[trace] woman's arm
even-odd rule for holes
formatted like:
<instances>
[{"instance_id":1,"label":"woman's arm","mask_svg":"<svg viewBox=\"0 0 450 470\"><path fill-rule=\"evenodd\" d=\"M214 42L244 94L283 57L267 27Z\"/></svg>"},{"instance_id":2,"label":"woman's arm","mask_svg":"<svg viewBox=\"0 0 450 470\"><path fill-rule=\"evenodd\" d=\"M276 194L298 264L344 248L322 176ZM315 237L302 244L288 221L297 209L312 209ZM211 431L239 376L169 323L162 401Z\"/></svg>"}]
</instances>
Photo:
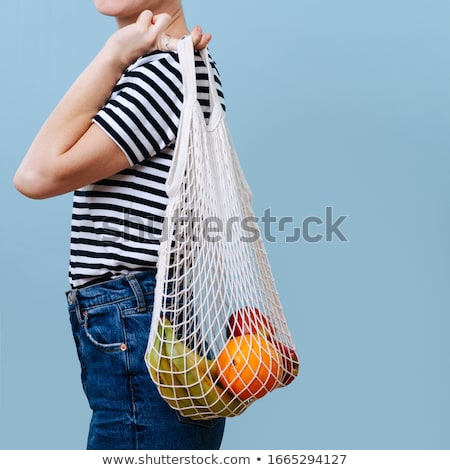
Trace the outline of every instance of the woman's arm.
<instances>
[{"instance_id":1,"label":"woman's arm","mask_svg":"<svg viewBox=\"0 0 450 470\"><path fill-rule=\"evenodd\" d=\"M124 69L142 55L152 50L163 48L162 42L167 40L164 34L171 18L167 15L153 16L150 11L145 11L139 17L136 23L125 27L113 34L104 47L74 83L41 128L16 173L14 183L17 189L26 196L37 199L50 197L69 192L117 173L130 165L122 150L96 125L92 123L92 119L102 107L110 95L114 86L119 79ZM202 35L200 28L194 28L192 35L197 48L205 47L211 37Z\"/></svg>"}]
</instances>

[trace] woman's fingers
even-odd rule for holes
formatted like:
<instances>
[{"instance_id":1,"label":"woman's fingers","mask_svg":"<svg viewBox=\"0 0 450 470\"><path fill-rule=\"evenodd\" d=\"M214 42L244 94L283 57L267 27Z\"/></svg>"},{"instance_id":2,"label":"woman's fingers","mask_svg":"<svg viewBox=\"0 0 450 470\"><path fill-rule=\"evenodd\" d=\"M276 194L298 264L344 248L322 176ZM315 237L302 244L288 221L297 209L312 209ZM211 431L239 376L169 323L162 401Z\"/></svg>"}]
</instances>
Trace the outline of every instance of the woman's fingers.
<instances>
[{"instance_id":1,"label":"woman's fingers","mask_svg":"<svg viewBox=\"0 0 450 470\"><path fill-rule=\"evenodd\" d=\"M158 38L157 43L157 49L162 51L175 50L177 49L178 39L171 37L165 34L161 34Z\"/></svg>"},{"instance_id":2,"label":"woman's fingers","mask_svg":"<svg viewBox=\"0 0 450 470\"><path fill-rule=\"evenodd\" d=\"M158 38L157 43L157 49L165 51L170 50L176 50L178 45L179 39L174 38L165 34L161 34ZM200 33L191 34L193 42L194 48L198 50L201 50L207 47L212 37L211 34L207 33L204 34L200 32Z\"/></svg>"},{"instance_id":3,"label":"woman's fingers","mask_svg":"<svg viewBox=\"0 0 450 470\"><path fill-rule=\"evenodd\" d=\"M197 45L200 41L202 37L202 30L200 26L195 26L190 33L194 47L198 46Z\"/></svg>"},{"instance_id":4,"label":"woman's fingers","mask_svg":"<svg viewBox=\"0 0 450 470\"><path fill-rule=\"evenodd\" d=\"M203 49L207 47L212 38L211 34L210 33L207 33L203 34L201 39L198 44L194 45L195 48L199 50Z\"/></svg>"},{"instance_id":5,"label":"woman's fingers","mask_svg":"<svg viewBox=\"0 0 450 470\"><path fill-rule=\"evenodd\" d=\"M136 22L136 25L143 30L147 32L156 40L156 49L163 50L176 50L179 40L168 35L165 32L170 24L171 16L165 13L155 15L149 10L144 10L139 16ZM192 41L195 49L200 50L206 48L211 40L211 34L207 33L204 34L200 26L195 26L191 32Z\"/></svg>"},{"instance_id":6,"label":"woman's fingers","mask_svg":"<svg viewBox=\"0 0 450 470\"><path fill-rule=\"evenodd\" d=\"M166 13L161 13L163 14L159 14L152 17L152 24L154 33L160 35L164 33L168 27L170 23L171 19L170 15Z\"/></svg>"},{"instance_id":7,"label":"woman's fingers","mask_svg":"<svg viewBox=\"0 0 450 470\"><path fill-rule=\"evenodd\" d=\"M152 23L153 15L152 11L148 10L144 10L138 17L136 21L136 24L144 28L149 28Z\"/></svg>"},{"instance_id":8,"label":"woman's fingers","mask_svg":"<svg viewBox=\"0 0 450 470\"><path fill-rule=\"evenodd\" d=\"M209 43L211 39L211 34L207 33L203 34L202 30L200 26L195 26L191 32L191 35L193 43L195 49L200 50L206 48Z\"/></svg>"},{"instance_id":9,"label":"woman's fingers","mask_svg":"<svg viewBox=\"0 0 450 470\"><path fill-rule=\"evenodd\" d=\"M164 13L155 15L149 10L144 10L139 16L136 21L136 25L141 28L144 33L148 37L151 42L156 43L156 45L160 45L162 37L165 36L165 32L170 24L171 18L170 14Z\"/></svg>"},{"instance_id":10,"label":"woman's fingers","mask_svg":"<svg viewBox=\"0 0 450 470\"><path fill-rule=\"evenodd\" d=\"M164 33L168 27L172 18L169 14L165 13L161 13L152 17L151 24L149 28L149 32L153 34L159 39Z\"/></svg>"}]
</instances>

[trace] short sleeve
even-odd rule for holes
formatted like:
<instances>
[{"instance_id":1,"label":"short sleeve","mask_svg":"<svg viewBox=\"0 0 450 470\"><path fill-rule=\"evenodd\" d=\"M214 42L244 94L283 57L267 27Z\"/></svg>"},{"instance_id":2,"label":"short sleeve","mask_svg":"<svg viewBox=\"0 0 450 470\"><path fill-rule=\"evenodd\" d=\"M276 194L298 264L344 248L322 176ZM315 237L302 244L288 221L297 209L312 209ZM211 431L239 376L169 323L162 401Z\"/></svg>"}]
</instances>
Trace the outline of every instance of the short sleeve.
<instances>
[{"instance_id":1,"label":"short sleeve","mask_svg":"<svg viewBox=\"0 0 450 470\"><path fill-rule=\"evenodd\" d=\"M175 141L181 113L183 97L182 88L182 79L176 53L158 51L143 57L125 71L121 78L114 88L109 99L93 119L95 123L103 129L115 142L121 148L131 165L137 164L159 153Z\"/></svg>"}]
</instances>

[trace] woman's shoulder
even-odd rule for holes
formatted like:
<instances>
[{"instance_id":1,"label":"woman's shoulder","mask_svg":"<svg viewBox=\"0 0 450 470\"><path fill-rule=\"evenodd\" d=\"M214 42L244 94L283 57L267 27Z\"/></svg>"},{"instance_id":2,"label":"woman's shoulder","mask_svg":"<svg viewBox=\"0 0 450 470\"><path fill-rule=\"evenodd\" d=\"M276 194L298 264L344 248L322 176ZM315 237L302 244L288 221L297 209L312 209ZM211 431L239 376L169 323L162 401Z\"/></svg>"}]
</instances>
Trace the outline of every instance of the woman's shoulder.
<instances>
[{"instance_id":1,"label":"woman's shoulder","mask_svg":"<svg viewBox=\"0 0 450 470\"><path fill-rule=\"evenodd\" d=\"M178 55L176 51L161 51L157 50L142 56L138 59L125 70L125 73L134 71L142 67L157 66L162 63L166 65L171 65L174 67L179 68Z\"/></svg>"},{"instance_id":2,"label":"woman's shoulder","mask_svg":"<svg viewBox=\"0 0 450 470\"><path fill-rule=\"evenodd\" d=\"M141 57L125 70L114 91L119 93L125 88L129 87L133 88L133 94L136 94L138 89L150 89L160 92L165 98L169 89L171 97L177 101L177 107L182 101L183 80L182 75L181 68L177 51L162 51L156 50ZM194 56L198 90L200 94L199 97L200 101L205 103L205 112L209 105L209 88L208 67L204 60L208 60L211 65L213 72L213 77L223 108L225 109L224 99L221 80L217 65L209 51L204 54L196 50Z\"/></svg>"},{"instance_id":3,"label":"woman's shoulder","mask_svg":"<svg viewBox=\"0 0 450 470\"><path fill-rule=\"evenodd\" d=\"M180 68L179 60L177 51L173 50L169 51L163 51L157 50L142 56L126 69L125 73L133 71L141 67L146 67L157 66L162 63L166 66L171 66L177 69ZM199 51L195 51L195 61L197 67L204 65L201 53ZM208 50L207 56L216 73L218 74L217 65L209 51Z\"/></svg>"}]
</instances>

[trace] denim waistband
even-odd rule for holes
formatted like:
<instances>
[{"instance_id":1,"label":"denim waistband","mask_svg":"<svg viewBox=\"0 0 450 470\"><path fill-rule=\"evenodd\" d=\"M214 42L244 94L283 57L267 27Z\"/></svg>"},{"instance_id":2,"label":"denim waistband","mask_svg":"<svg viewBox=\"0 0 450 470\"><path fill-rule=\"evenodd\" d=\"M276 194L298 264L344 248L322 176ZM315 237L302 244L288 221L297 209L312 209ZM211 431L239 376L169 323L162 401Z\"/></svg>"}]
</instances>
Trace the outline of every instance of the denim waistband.
<instances>
[{"instance_id":1,"label":"denim waistband","mask_svg":"<svg viewBox=\"0 0 450 470\"><path fill-rule=\"evenodd\" d=\"M80 309L121 301L134 296L137 300L138 310L144 311L146 307L144 296L149 293L153 293L156 282L156 270L149 270L142 272L137 272L129 274L113 279L77 289L73 289L66 292L66 298L70 309L78 307Z\"/></svg>"}]
</instances>

